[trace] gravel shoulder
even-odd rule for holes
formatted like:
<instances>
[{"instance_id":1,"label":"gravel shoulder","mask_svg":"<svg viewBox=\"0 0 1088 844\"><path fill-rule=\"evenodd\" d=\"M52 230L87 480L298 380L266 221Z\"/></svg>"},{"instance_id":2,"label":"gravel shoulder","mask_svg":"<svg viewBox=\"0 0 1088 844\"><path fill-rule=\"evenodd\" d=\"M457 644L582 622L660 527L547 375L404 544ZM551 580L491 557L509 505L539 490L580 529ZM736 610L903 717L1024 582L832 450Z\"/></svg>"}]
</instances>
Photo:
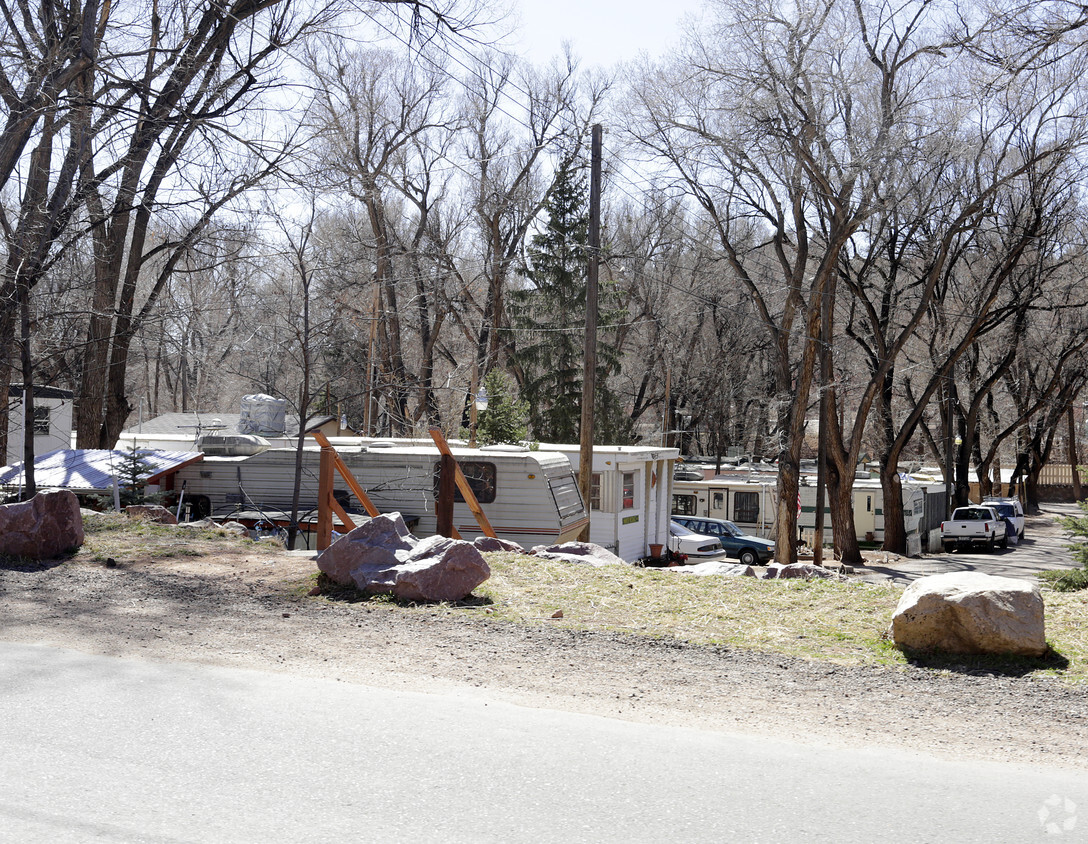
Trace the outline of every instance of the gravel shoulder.
<instances>
[{"instance_id":1,"label":"gravel shoulder","mask_svg":"<svg viewBox=\"0 0 1088 844\"><path fill-rule=\"evenodd\" d=\"M380 601L349 603L306 596L313 560L259 545L223 548L210 557L168 560L132 559L112 567L83 557L50 566L0 566L0 642L38 643L118 657L192 662L323 677L380 687L484 696L517 704L702 729L764 735L834 746L893 746L932 754L1083 769L1088 758L1088 689L1066 687L1047 677L957 673L916 667L901 669L857 668L737 649L708 648L680 642L564 629L561 620L544 620L531 628L489 619L485 608L403 607Z\"/></svg>"}]
</instances>

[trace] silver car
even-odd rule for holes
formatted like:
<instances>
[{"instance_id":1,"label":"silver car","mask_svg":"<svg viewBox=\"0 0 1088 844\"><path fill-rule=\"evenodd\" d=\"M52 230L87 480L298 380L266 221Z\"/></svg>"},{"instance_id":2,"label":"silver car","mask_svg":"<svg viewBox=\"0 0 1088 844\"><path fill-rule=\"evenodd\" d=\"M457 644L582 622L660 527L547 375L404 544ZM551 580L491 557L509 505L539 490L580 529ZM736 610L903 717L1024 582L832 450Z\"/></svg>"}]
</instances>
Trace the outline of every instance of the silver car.
<instances>
[{"instance_id":1,"label":"silver car","mask_svg":"<svg viewBox=\"0 0 1088 844\"><path fill-rule=\"evenodd\" d=\"M719 539L696 533L688 529L674 521L670 521L669 550L690 556L711 556L723 553L723 546Z\"/></svg>"}]
</instances>

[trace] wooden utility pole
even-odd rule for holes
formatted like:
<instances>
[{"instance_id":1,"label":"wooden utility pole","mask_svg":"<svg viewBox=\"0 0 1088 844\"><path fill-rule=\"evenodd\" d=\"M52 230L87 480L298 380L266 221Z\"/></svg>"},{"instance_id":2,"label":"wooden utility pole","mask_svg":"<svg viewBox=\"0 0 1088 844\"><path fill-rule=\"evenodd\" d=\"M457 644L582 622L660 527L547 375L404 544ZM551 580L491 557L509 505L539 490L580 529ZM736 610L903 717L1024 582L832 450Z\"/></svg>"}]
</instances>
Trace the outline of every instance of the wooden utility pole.
<instances>
[{"instance_id":1,"label":"wooden utility pole","mask_svg":"<svg viewBox=\"0 0 1088 844\"><path fill-rule=\"evenodd\" d=\"M594 435L595 382L597 355L598 280L600 237L600 216L602 149L602 125L594 124L592 128L591 143L590 204L584 352L584 367L580 433L579 485L583 501L589 506L592 475L592 448ZM588 522L579 535L580 541L589 542L590 526Z\"/></svg>"}]
</instances>

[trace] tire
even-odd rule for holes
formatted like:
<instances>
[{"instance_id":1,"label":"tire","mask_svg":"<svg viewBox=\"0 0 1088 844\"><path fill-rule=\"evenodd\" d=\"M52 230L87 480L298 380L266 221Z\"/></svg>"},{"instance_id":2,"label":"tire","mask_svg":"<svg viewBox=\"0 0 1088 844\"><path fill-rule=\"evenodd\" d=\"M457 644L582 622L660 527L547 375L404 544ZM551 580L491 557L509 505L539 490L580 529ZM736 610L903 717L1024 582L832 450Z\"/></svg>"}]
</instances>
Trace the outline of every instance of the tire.
<instances>
[{"instance_id":1,"label":"tire","mask_svg":"<svg viewBox=\"0 0 1088 844\"><path fill-rule=\"evenodd\" d=\"M1001 539L999 545L1000 549L1007 549L1008 545L1008 538L1007 534L1004 534Z\"/></svg>"},{"instance_id":2,"label":"tire","mask_svg":"<svg viewBox=\"0 0 1088 844\"><path fill-rule=\"evenodd\" d=\"M955 548L954 543L945 542L943 545L945 553L953 553Z\"/></svg>"},{"instance_id":3,"label":"tire","mask_svg":"<svg viewBox=\"0 0 1088 844\"><path fill-rule=\"evenodd\" d=\"M742 565L749 566L758 565L758 555L750 549L743 549L739 555L739 561Z\"/></svg>"},{"instance_id":4,"label":"tire","mask_svg":"<svg viewBox=\"0 0 1088 844\"><path fill-rule=\"evenodd\" d=\"M987 553L993 553L995 549L995 538L991 535L986 545L986 549Z\"/></svg>"}]
</instances>

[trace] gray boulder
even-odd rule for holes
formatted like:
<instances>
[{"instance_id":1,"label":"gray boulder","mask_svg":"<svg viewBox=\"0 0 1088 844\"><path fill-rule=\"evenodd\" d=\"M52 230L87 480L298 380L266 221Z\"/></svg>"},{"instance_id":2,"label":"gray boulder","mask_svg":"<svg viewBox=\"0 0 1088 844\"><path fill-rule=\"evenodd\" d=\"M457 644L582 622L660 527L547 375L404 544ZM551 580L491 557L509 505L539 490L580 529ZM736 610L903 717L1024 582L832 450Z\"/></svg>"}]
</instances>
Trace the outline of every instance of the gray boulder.
<instances>
[{"instance_id":1,"label":"gray boulder","mask_svg":"<svg viewBox=\"0 0 1088 844\"><path fill-rule=\"evenodd\" d=\"M175 515L169 510L161 505L147 504L141 504L139 505L131 505L124 508L124 512L130 517L135 518L140 518L149 521L163 524L176 525L178 521Z\"/></svg>"},{"instance_id":2,"label":"gray boulder","mask_svg":"<svg viewBox=\"0 0 1088 844\"><path fill-rule=\"evenodd\" d=\"M418 541L408 530L399 512L379 515L342 536L317 556L318 568L337 584L351 585L355 582L352 576L353 570L365 564L379 568L398 565L402 560L397 554L411 551Z\"/></svg>"},{"instance_id":3,"label":"gray boulder","mask_svg":"<svg viewBox=\"0 0 1088 844\"><path fill-rule=\"evenodd\" d=\"M357 588L370 594L390 594L401 600L420 602L454 602L464 599L478 586L490 577L490 570L480 551L470 542L433 535L420 541L411 549L394 551L395 562L383 563L374 555L368 555L367 559L351 571L350 575Z\"/></svg>"},{"instance_id":4,"label":"gray boulder","mask_svg":"<svg viewBox=\"0 0 1088 844\"><path fill-rule=\"evenodd\" d=\"M182 529L213 529L219 526L213 519L206 517L202 519L179 523L178 527Z\"/></svg>"},{"instance_id":5,"label":"gray boulder","mask_svg":"<svg viewBox=\"0 0 1088 844\"><path fill-rule=\"evenodd\" d=\"M565 561L596 566L615 565L627 565L624 560L603 547L593 543L572 541L558 544L534 546L528 553L541 558Z\"/></svg>"},{"instance_id":6,"label":"gray boulder","mask_svg":"<svg viewBox=\"0 0 1088 844\"><path fill-rule=\"evenodd\" d=\"M81 513L78 500L75 494L69 491L40 492L28 501L0 506L0 554L35 559L48 559L79 548L83 543L85 538Z\"/></svg>"},{"instance_id":7,"label":"gray boulder","mask_svg":"<svg viewBox=\"0 0 1088 844\"><path fill-rule=\"evenodd\" d=\"M800 563L785 565L774 563L768 565L763 579L787 579L791 578L814 579L835 577L834 572L822 567L809 563Z\"/></svg>"},{"instance_id":8,"label":"gray boulder","mask_svg":"<svg viewBox=\"0 0 1088 844\"><path fill-rule=\"evenodd\" d=\"M954 572L921 578L908 586L899 602L892 620L890 632L896 645L915 650L939 650L955 653L979 654L983 653L1040 656L1047 650L1044 627L1044 603L1038 587L1027 581L972 572Z\"/></svg>"},{"instance_id":9,"label":"gray boulder","mask_svg":"<svg viewBox=\"0 0 1088 844\"><path fill-rule=\"evenodd\" d=\"M698 564L668 567L663 570L671 571L681 574L688 574L700 576L709 576L713 575L724 576L746 576L755 577L756 573L753 567L740 564L728 563L717 561L708 561Z\"/></svg>"},{"instance_id":10,"label":"gray boulder","mask_svg":"<svg viewBox=\"0 0 1088 844\"><path fill-rule=\"evenodd\" d=\"M228 533L247 538L249 537L249 529L244 525L239 522L231 520L218 525L219 529L224 530Z\"/></svg>"}]
</instances>

